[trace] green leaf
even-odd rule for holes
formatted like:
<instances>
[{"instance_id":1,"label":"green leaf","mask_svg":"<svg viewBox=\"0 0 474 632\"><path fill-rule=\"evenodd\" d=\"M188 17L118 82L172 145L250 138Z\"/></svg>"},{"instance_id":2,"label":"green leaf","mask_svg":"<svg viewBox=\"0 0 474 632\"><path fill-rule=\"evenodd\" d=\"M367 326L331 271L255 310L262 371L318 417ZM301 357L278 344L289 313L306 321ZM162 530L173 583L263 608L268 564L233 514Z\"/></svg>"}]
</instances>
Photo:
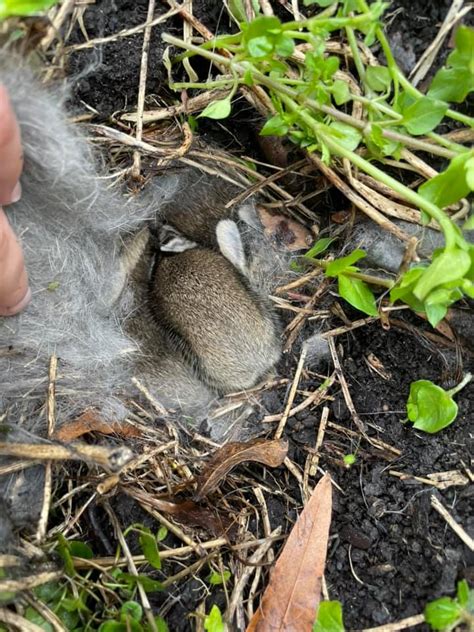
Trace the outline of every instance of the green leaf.
<instances>
[{"instance_id":1,"label":"green leaf","mask_svg":"<svg viewBox=\"0 0 474 632\"><path fill-rule=\"evenodd\" d=\"M313 632L344 632L344 628L342 611L342 607L340 601L324 601L320 603L316 621L313 627Z\"/></svg>"},{"instance_id":2,"label":"green leaf","mask_svg":"<svg viewBox=\"0 0 474 632\"><path fill-rule=\"evenodd\" d=\"M425 305L425 310L428 320L432 327L436 327L443 319L446 316L448 308L446 304L440 303L434 303Z\"/></svg>"},{"instance_id":3,"label":"green leaf","mask_svg":"<svg viewBox=\"0 0 474 632\"><path fill-rule=\"evenodd\" d=\"M314 259L320 254L327 250L330 244L334 242L337 238L321 238L303 255L305 258Z\"/></svg>"},{"instance_id":4,"label":"green leaf","mask_svg":"<svg viewBox=\"0 0 474 632\"><path fill-rule=\"evenodd\" d=\"M445 390L428 380L419 380L411 384L409 397L406 406L408 419L414 423L414 428L418 429L431 434L438 432L452 423L457 415L458 407L452 398Z\"/></svg>"},{"instance_id":5,"label":"green leaf","mask_svg":"<svg viewBox=\"0 0 474 632\"><path fill-rule=\"evenodd\" d=\"M447 59L446 67L440 69L436 74L429 89L428 94L431 98L440 99L446 101L459 103L463 102L469 93L474 90L474 29L465 26L461 26L456 30L455 43L455 49L450 54Z\"/></svg>"},{"instance_id":6,"label":"green leaf","mask_svg":"<svg viewBox=\"0 0 474 632\"><path fill-rule=\"evenodd\" d=\"M272 53L279 40L282 35L281 28L281 24L278 18L274 16L260 16L253 20L249 24L243 23L241 26L243 34L242 40L245 47L250 56L257 59L266 57ZM283 43L283 48L287 47L289 43Z\"/></svg>"},{"instance_id":7,"label":"green leaf","mask_svg":"<svg viewBox=\"0 0 474 632\"><path fill-rule=\"evenodd\" d=\"M260 132L260 136L282 136L287 134L289 127L285 122L281 115L278 114L267 120Z\"/></svg>"},{"instance_id":8,"label":"green leaf","mask_svg":"<svg viewBox=\"0 0 474 632\"><path fill-rule=\"evenodd\" d=\"M139 536L139 540L140 546L145 557L149 564L156 569L161 569L161 561L158 548L157 542L155 536L149 531L142 531Z\"/></svg>"},{"instance_id":9,"label":"green leaf","mask_svg":"<svg viewBox=\"0 0 474 632\"><path fill-rule=\"evenodd\" d=\"M451 205L467 195L473 188L470 183L471 175L471 164L470 160L474 158L474 151L466 151L452 159L446 169L420 186L417 191L421 196L430 202L441 208Z\"/></svg>"},{"instance_id":10,"label":"green leaf","mask_svg":"<svg viewBox=\"0 0 474 632\"><path fill-rule=\"evenodd\" d=\"M471 266L471 261L469 253L459 248L442 251L440 255L435 258L419 279L414 288L413 292L416 298L423 301L434 288L452 281L462 280L464 276L469 270Z\"/></svg>"},{"instance_id":11,"label":"green leaf","mask_svg":"<svg viewBox=\"0 0 474 632\"><path fill-rule=\"evenodd\" d=\"M447 597L443 597L426 605L424 612L426 622L435 630L443 630L447 627L456 625L459 621L462 610L458 603L452 599Z\"/></svg>"},{"instance_id":12,"label":"green leaf","mask_svg":"<svg viewBox=\"0 0 474 632\"><path fill-rule=\"evenodd\" d=\"M251 39L248 43L248 51L251 56L255 58L260 58L265 57L270 54L273 50L273 44L271 40L266 36L261 36Z\"/></svg>"},{"instance_id":13,"label":"green leaf","mask_svg":"<svg viewBox=\"0 0 474 632\"><path fill-rule=\"evenodd\" d=\"M381 126L374 123L369 128L369 133L366 138L368 146L372 153L378 156L387 156L396 155L401 148L401 144L395 141L388 139L383 136L383 130Z\"/></svg>"},{"instance_id":14,"label":"green leaf","mask_svg":"<svg viewBox=\"0 0 474 632\"><path fill-rule=\"evenodd\" d=\"M162 583L149 577L145 575L140 574L136 576L128 573L121 572L117 574L117 580L120 582L124 581L128 583L132 588L138 584L139 584L143 587L146 592L152 592L164 590L163 589Z\"/></svg>"},{"instance_id":15,"label":"green leaf","mask_svg":"<svg viewBox=\"0 0 474 632\"><path fill-rule=\"evenodd\" d=\"M47 604L50 603L55 602L58 600L65 589L62 585L56 582L49 582L34 589L34 593L36 598L41 601Z\"/></svg>"},{"instance_id":16,"label":"green leaf","mask_svg":"<svg viewBox=\"0 0 474 632\"><path fill-rule=\"evenodd\" d=\"M345 274L339 274L338 279L338 283L339 295L354 307L367 314L373 316L377 316L378 312L374 296L368 285L359 279L353 278Z\"/></svg>"},{"instance_id":17,"label":"green leaf","mask_svg":"<svg viewBox=\"0 0 474 632\"><path fill-rule=\"evenodd\" d=\"M231 100L228 96L227 98L220 100L215 101L209 104L198 116L198 118L205 117L217 120L226 118L230 115L231 111Z\"/></svg>"},{"instance_id":18,"label":"green leaf","mask_svg":"<svg viewBox=\"0 0 474 632\"><path fill-rule=\"evenodd\" d=\"M389 69L384 66L369 66L366 70L366 81L368 86L373 90L378 92L382 92L387 91L390 87L392 81Z\"/></svg>"},{"instance_id":19,"label":"green leaf","mask_svg":"<svg viewBox=\"0 0 474 632\"><path fill-rule=\"evenodd\" d=\"M58 2L58 0L0 0L0 21L10 16L26 16L36 14L45 11Z\"/></svg>"},{"instance_id":20,"label":"green leaf","mask_svg":"<svg viewBox=\"0 0 474 632\"><path fill-rule=\"evenodd\" d=\"M464 165L466 183L471 191L474 191L474 155L468 159Z\"/></svg>"},{"instance_id":21,"label":"green leaf","mask_svg":"<svg viewBox=\"0 0 474 632\"><path fill-rule=\"evenodd\" d=\"M75 630L77 625L79 624L80 618L78 611L69 611L62 607L62 603L61 606L56 612L57 615L67 630Z\"/></svg>"},{"instance_id":22,"label":"green leaf","mask_svg":"<svg viewBox=\"0 0 474 632\"><path fill-rule=\"evenodd\" d=\"M208 577L208 582L212 585L220 585L224 583L228 582L231 577L231 573L229 569L225 569L222 573L218 572L212 570Z\"/></svg>"},{"instance_id":23,"label":"green leaf","mask_svg":"<svg viewBox=\"0 0 474 632\"><path fill-rule=\"evenodd\" d=\"M160 616L159 616L154 619L157 630L157 632L169 632L169 628L165 620ZM147 631L151 632L151 628L147 628Z\"/></svg>"},{"instance_id":24,"label":"green leaf","mask_svg":"<svg viewBox=\"0 0 474 632\"><path fill-rule=\"evenodd\" d=\"M86 544L80 541L69 541L69 550L72 556L84 559L92 559L94 556L92 549Z\"/></svg>"},{"instance_id":25,"label":"green leaf","mask_svg":"<svg viewBox=\"0 0 474 632\"><path fill-rule=\"evenodd\" d=\"M68 612L72 613L73 612L83 611L86 612L89 610L80 596L72 598L73 597L63 597L60 602L61 607Z\"/></svg>"},{"instance_id":26,"label":"green leaf","mask_svg":"<svg viewBox=\"0 0 474 632\"><path fill-rule=\"evenodd\" d=\"M281 57L288 57L292 55L295 48L295 44L293 39L287 35L283 33L275 39L275 53Z\"/></svg>"},{"instance_id":27,"label":"green leaf","mask_svg":"<svg viewBox=\"0 0 474 632\"><path fill-rule=\"evenodd\" d=\"M157 541L160 542L164 540L167 537L168 533L168 528L163 525L161 525L158 530L156 537Z\"/></svg>"},{"instance_id":28,"label":"green leaf","mask_svg":"<svg viewBox=\"0 0 474 632\"><path fill-rule=\"evenodd\" d=\"M339 144L353 152L358 146L361 140L362 136L360 131L350 125L338 121L334 121L328 126L332 134L338 141Z\"/></svg>"},{"instance_id":29,"label":"green leaf","mask_svg":"<svg viewBox=\"0 0 474 632\"><path fill-rule=\"evenodd\" d=\"M457 599L459 603L463 608L467 608L470 598L470 591L468 583L466 580L460 580L457 585Z\"/></svg>"},{"instance_id":30,"label":"green leaf","mask_svg":"<svg viewBox=\"0 0 474 632\"><path fill-rule=\"evenodd\" d=\"M327 267L325 271L326 276L331 277L335 277L337 276L349 268L355 263L366 256L366 254L362 249L357 249L345 257L339 258L331 262Z\"/></svg>"},{"instance_id":31,"label":"green leaf","mask_svg":"<svg viewBox=\"0 0 474 632\"><path fill-rule=\"evenodd\" d=\"M62 534L58 534L57 538L58 540L58 553L64 562L65 570L66 574L72 577L76 574L73 561L71 556L69 543Z\"/></svg>"},{"instance_id":32,"label":"green leaf","mask_svg":"<svg viewBox=\"0 0 474 632\"><path fill-rule=\"evenodd\" d=\"M129 632L130 628L127 628L127 624L123 622L111 621L107 621L102 623L99 627L98 632Z\"/></svg>"},{"instance_id":33,"label":"green leaf","mask_svg":"<svg viewBox=\"0 0 474 632\"><path fill-rule=\"evenodd\" d=\"M338 105L341 105L347 102L351 99L351 95L348 83L345 81L338 79L336 79L331 87L331 91L333 95L335 103Z\"/></svg>"},{"instance_id":34,"label":"green leaf","mask_svg":"<svg viewBox=\"0 0 474 632\"><path fill-rule=\"evenodd\" d=\"M315 4L319 5L319 6L324 8L336 3L339 0L303 0L304 7L305 6L309 6Z\"/></svg>"},{"instance_id":35,"label":"green leaf","mask_svg":"<svg viewBox=\"0 0 474 632\"><path fill-rule=\"evenodd\" d=\"M217 605L213 605L209 614L205 618L204 625L204 629L208 632L225 632L225 628L220 610Z\"/></svg>"},{"instance_id":36,"label":"green leaf","mask_svg":"<svg viewBox=\"0 0 474 632\"><path fill-rule=\"evenodd\" d=\"M391 289L390 296L390 300L392 303L410 293L418 280L422 275L427 268L421 267L413 267L408 270L401 278L399 282L396 286Z\"/></svg>"},{"instance_id":37,"label":"green leaf","mask_svg":"<svg viewBox=\"0 0 474 632\"><path fill-rule=\"evenodd\" d=\"M54 632L54 629L51 624L35 609L31 607L28 607L25 612L24 617L26 620L36 625L46 632Z\"/></svg>"},{"instance_id":38,"label":"green leaf","mask_svg":"<svg viewBox=\"0 0 474 632\"><path fill-rule=\"evenodd\" d=\"M129 617L133 620L139 622L141 621L143 614L143 610L142 605L135 601L127 601L122 604L120 611L121 617Z\"/></svg>"},{"instance_id":39,"label":"green leaf","mask_svg":"<svg viewBox=\"0 0 474 632\"><path fill-rule=\"evenodd\" d=\"M421 97L402 112L403 116L403 124L410 133L414 135L422 135L434 129L441 122L448 107L446 103L427 97Z\"/></svg>"}]
</instances>

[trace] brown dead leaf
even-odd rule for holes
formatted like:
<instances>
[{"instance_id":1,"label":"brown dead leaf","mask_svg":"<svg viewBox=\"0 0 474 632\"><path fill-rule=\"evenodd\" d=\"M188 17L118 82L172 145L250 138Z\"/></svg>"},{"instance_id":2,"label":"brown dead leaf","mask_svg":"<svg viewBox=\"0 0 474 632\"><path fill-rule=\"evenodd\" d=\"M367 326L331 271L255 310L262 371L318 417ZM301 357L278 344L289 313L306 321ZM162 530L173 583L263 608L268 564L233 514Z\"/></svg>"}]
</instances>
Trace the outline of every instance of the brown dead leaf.
<instances>
[{"instance_id":1,"label":"brown dead leaf","mask_svg":"<svg viewBox=\"0 0 474 632\"><path fill-rule=\"evenodd\" d=\"M324 572L332 508L332 494L330 477L326 474L318 484L291 532L280 556L276 562L259 608L255 613L246 632L300 632L312 629L316 617L320 599L322 578Z\"/></svg>"},{"instance_id":2,"label":"brown dead leaf","mask_svg":"<svg viewBox=\"0 0 474 632\"><path fill-rule=\"evenodd\" d=\"M261 206L256 206L259 213L260 219L264 227L264 234L270 238L276 240L290 251L305 250L309 248L314 240L314 236L312 232L302 225L287 216L270 211Z\"/></svg>"},{"instance_id":3,"label":"brown dead leaf","mask_svg":"<svg viewBox=\"0 0 474 632\"><path fill-rule=\"evenodd\" d=\"M288 445L287 441L281 440L258 439L247 442L235 442L229 443L216 451L204 468L201 474L196 478L197 486L197 491L194 498L198 500L206 496L216 488L221 480L228 474L231 469L243 462L249 461L262 463L270 467L276 467L282 464L287 454L288 449Z\"/></svg>"},{"instance_id":4,"label":"brown dead leaf","mask_svg":"<svg viewBox=\"0 0 474 632\"><path fill-rule=\"evenodd\" d=\"M95 410L87 410L76 419L64 425L54 433L53 437L58 440L65 442L74 440L90 432L98 432L108 435L114 434L124 438L137 437L141 436L140 431L130 424L119 422L107 422L100 417Z\"/></svg>"},{"instance_id":5,"label":"brown dead leaf","mask_svg":"<svg viewBox=\"0 0 474 632\"><path fill-rule=\"evenodd\" d=\"M165 513L172 515L177 521L186 526L202 528L216 537L221 537L225 535L232 539L237 535L237 524L229 517L216 509L212 509L201 506L190 500L174 502L169 500L161 499L156 498L145 492L133 489L126 489L127 493L141 503Z\"/></svg>"}]
</instances>

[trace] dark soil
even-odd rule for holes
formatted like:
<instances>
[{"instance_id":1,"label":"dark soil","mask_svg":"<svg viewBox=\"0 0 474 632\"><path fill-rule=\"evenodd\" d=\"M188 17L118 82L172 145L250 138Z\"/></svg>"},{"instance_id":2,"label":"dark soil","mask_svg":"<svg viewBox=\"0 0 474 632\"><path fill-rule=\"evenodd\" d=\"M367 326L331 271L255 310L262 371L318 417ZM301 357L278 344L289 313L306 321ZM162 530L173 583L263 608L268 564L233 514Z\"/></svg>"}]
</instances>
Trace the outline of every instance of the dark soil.
<instances>
[{"instance_id":1,"label":"dark soil","mask_svg":"<svg viewBox=\"0 0 474 632\"><path fill-rule=\"evenodd\" d=\"M459 578L474 582L474 556L431 507L430 495L437 494L453 516L474 537L473 487L452 487L441 492L415 479L401 480L392 470L425 478L432 473L469 468L472 449L469 443L474 386L467 387L457 398L460 413L455 423L437 436L424 435L402 424L410 383L418 379L428 379L447 387L459 381L461 370L467 371L470 355L465 356L462 368L453 350L429 343L421 336L393 326L388 332L376 324L358 329L337 339L342 365L355 406L370 436L377 437L401 451L400 457L392 461L364 441L360 446L333 430L327 430L320 466L330 472L342 491L336 493L326 577L331 598L343 602L345 625L351 629L378 625L421 613L426 603L442 595L452 595ZM142 36L138 35L70 56L69 74L83 73L75 88L75 106L86 104L96 110L101 118L109 118L113 112L135 106L139 76ZM408 72L436 34L452 1L397 0L389 10L394 14L388 33L400 65ZM84 24L90 37L106 36L145 22L148 0L99 0L85 11ZM242 108L236 120L223 126L204 122L200 132L220 145L243 154L259 154L253 131L259 118L247 108ZM159 597L156 605L166 604L166 618L172 631L190 630L188 615L196 609L207 591L195 577L174 587L168 596ZM258 480L264 475L269 486L277 478L295 502L269 500L271 528L282 524L287 533L301 506L300 489L285 468L264 473L260 466L248 467L248 478ZM308 410L289 420L286 430L290 445L290 456L302 469L310 448L314 445L321 412ZM157 98L171 98L160 59L163 51L159 26L153 30L147 92L150 103ZM214 32L222 15L219 3L194 1L194 13ZM334 391L330 420L356 431L341 392ZM265 401L269 414L284 409L285 391L274 391ZM281 373L292 379L297 359L296 352L282 362ZM367 359L373 353L388 373L384 378L370 368ZM342 455L359 451L356 464L349 469L342 468ZM75 30L67 44L84 41L80 30ZM210 601L224 604L224 598L217 589ZM422 331L425 324L413 317L411 322ZM299 384L303 389L311 383L310 377ZM158 2L157 15L165 9ZM175 28L180 28L181 20L176 17ZM320 374L330 370L318 367ZM222 31L229 25L220 23Z\"/></svg>"}]
</instances>

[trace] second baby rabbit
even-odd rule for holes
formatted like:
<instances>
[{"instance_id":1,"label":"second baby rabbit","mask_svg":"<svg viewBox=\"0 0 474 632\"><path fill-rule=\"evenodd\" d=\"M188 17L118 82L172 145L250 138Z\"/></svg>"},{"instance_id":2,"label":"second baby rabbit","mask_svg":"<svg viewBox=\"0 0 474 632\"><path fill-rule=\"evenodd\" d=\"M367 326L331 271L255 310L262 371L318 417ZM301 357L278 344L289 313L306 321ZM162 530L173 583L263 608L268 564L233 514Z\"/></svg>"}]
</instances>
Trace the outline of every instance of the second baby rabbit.
<instances>
[{"instance_id":1,"label":"second baby rabbit","mask_svg":"<svg viewBox=\"0 0 474 632\"><path fill-rule=\"evenodd\" d=\"M224 393L251 388L273 368L280 356L279 330L277 321L267 298L251 288L247 280L248 268L238 225L230 219L219 221L215 230L219 251L199 246L172 231L170 240L163 244L150 283L151 312L164 331L171 346L178 351L203 382L219 393ZM161 233L162 240L170 235L165 226Z\"/></svg>"}]
</instances>

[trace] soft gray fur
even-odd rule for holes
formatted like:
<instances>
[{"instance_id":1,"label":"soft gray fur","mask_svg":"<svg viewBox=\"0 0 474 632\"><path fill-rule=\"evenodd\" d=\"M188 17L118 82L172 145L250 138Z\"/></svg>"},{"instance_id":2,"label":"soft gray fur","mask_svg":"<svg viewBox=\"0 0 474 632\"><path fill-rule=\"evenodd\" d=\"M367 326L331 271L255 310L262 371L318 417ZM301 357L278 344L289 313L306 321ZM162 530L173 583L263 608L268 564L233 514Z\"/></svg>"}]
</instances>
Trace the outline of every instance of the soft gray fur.
<instances>
[{"instance_id":1,"label":"soft gray fur","mask_svg":"<svg viewBox=\"0 0 474 632\"><path fill-rule=\"evenodd\" d=\"M0 81L7 86L21 127L25 161L21 182L23 192L21 201L7 208L7 215L22 243L34 299L24 312L12 318L0 318L0 414L6 427L21 425L27 432L44 432L49 360L53 353L59 358L56 385L57 426L93 405L107 418L120 418L127 414L126 399L138 395L130 379L137 376L164 405L194 419L205 419L216 397L215 392L202 383L156 328L151 327L147 303L147 270L153 258L145 225L158 223L197 205L202 220L213 208L212 220L205 230L198 227L190 240L214 239L216 223L224 216L238 217L239 208L228 212L222 207L234 192L229 189L225 200L220 185L214 190L215 178L190 169L154 178L143 195L138 198L127 198L98 176L96 157L79 131L68 123L63 104L67 94L63 89L48 93L17 60L7 62L5 54L0 52ZM41 498L41 476L29 469L25 478L0 476L0 534L10 533L10 519L15 526L32 520ZM247 222L240 223L249 263L249 282L252 290L264 294L280 281L280 273L287 263L263 238L263 232L256 219L252 226ZM248 216L256 213L251 204L246 206Z\"/></svg>"}]
</instances>

